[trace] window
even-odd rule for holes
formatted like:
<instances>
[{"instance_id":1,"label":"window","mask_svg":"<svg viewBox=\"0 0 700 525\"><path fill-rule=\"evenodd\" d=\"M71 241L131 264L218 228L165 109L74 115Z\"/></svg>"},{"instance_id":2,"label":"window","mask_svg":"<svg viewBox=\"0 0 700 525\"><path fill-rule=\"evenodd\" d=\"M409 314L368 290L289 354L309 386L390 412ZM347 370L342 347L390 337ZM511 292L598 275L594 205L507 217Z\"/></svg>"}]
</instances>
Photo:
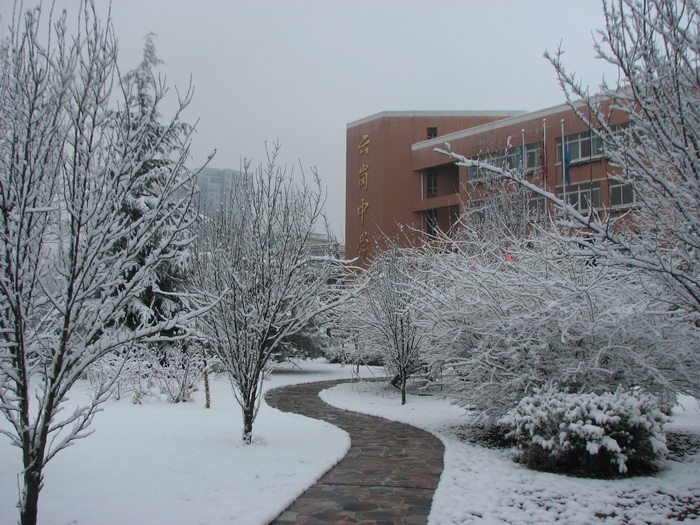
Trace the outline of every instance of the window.
<instances>
[{"instance_id":1,"label":"window","mask_svg":"<svg viewBox=\"0 0 700 525\"><path fill-rule=\"evenodd\" d=\"M528 199L528 212L531 219L535 219L544 217L546 212L546 198L534 192L530 192Z\"/></svg>"},{"instance_id":2,"label":"window","mask_svg":"<svg viewBox=\"0 0 700 525\"><path fill-rule=\"evenodd\" d=\"M436 127L428 127L427 130L427 139L429 140L437 137L438 135L438 128Z\"/></svg>"},{"instance_id":3,"label":"window","mask_svg":"<svg viewBox=\"0 0 700 525\"><path fill-rule=\"evenodd\" d=\"M437 172L431 171L426 173L427 183L427 195L436 195L438 188L438 176Z\"/></svg>"},{"instance_id":4,"label":"window","mask_svg":"<svg viewBox=\"0 0 700 525\"><path fill-rule=\"evenodd\" d=\"M630 126L630 122L628 122L630 121L624 122L610 126L610 129L613 134L626 134L631 133Z\"/></svg>"},{"instance_id":5,"label":"window","mask_svg":"<svg viewBox=\"0 0 700 525\"><path fill-rule=\"evenodd\" d=\"M614 145L618 148L627 148L632 147L635 145L641 145L642 142L638 130L631 128L631 122L625 122L609 126L614 139Z\"/></svg>"},{"instance_id":6,"label":"window","mask_svg":"<svg viewBox=\"0 0 700 525\"><path fill-rule=\"evenodd\" d=\"M542 143L540 142L531 144L527 144L525 148L526 154L526 166L527 170L529 170L540 167L541 163L540 151Z\"/></svg>"},{"instance_id":7,"label":"window","mask_svg":"<svg viewBox=\"0 0 700 525\"><path fill-rule=\"evenodd\" d=\"M558 188L558 197L563 200L566 194L566 202L577 210L582 211L590 210L592 205L593 208L598 208L601 206L600 195L600 181L595 181L578 184L572 184Z\"/></svg>"},{"instance_id":8,"label":"window","mask_svg":"<svg viewBox=\"0 0 700 525\"><path fill-rule=\"evenodd\" d=\"M609 182L610 197L611 201L611 207L617 207L633 205L636 201L633 188L630 184L610 179Z\"/></svg>"},{"instance_id":9,"label":"window","mask_svg":"<svg viewBox=\"0 0 700 525\"><path fill-rule=\"evenodd\" d=\"M474 159L494 166L499 168L513 170L521 168L522 157L521 147L519 146L498 152L481 156ZM525 166L527 171L533 170L541 166L540 152L541 142L525 145ZM469 171L470 179L474 181L482 180L495 177L494 173L482 168L471 167Z\"/></svg>"},{"instance_id":10,"label":"window","mask_svg":"<svg viewBox=\"0 0 700 525\"><path fill-rule=\"evenodd\" d=\"M603 143L600 137L595 136L592 131L588 131L565 136L566 143L572 163L579 161L585 161L603 156ZM556 162L561 164L561 138L557 138L555 142L556 144Z\"/></svg>"},{"instance_id":11,"label":"window","mask_svg":"<svg viewBox=\"0 0 700 525\"><path fill-rule=\"evenodd\" d=\"M438 214L436 209L426 210L426 233L429 235L435 235L438 230Z\"/></svg>"},{"instance_id":12,"label":"window","mask_svg":"<svg viewBox=\"0 0 700 525\"><path fill-rule=\"evenodd\" d=\"M468 209L467 213L470 221L475 224L482 224L486 221L485 205L485 201L481 199L477 200L472 200L469 202Z\"/></svg>"}]
</instances>

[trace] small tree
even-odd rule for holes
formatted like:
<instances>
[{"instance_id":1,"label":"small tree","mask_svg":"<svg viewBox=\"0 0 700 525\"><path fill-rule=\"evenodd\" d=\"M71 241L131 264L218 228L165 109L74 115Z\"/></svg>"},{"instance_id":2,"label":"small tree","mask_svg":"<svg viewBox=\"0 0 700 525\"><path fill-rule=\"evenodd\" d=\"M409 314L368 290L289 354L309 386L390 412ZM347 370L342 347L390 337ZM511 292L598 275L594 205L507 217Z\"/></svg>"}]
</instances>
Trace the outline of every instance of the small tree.
<instances>
[{"instance_id":1,"label":"small tree","mask_svg":"<svg viewBox=\"0 0 700 525\"><path fill-rule=\"evenodd\" d=\"M262 393L262 385L268 363L283 343L306 327L314 317L342 301L342 297L324 294L324 290L340 270L340 261L330 255L312 255L308 249L308 241L322 219L323 194L318 177L314 174L314 186L295 184L290 173L277 165L279 146L275 145L268 155L268 164L249 174L247 167L244 179L229 196L223 210L201 219L193 259L192 291L205 303L211 298L222 296L222 300L200 319L203 335L211 342L212 350L220 360L228 375L243 416L243 442L249 444Z\"/></svg>"},{"instance_id":2,"label":"small tree","mask_svg":"<svg viewBox=\"0 0 700 525\"><path fill-rule=\"evenodd\" d=\"M93 363L109 353L150 341L195 315L180 313L176 318L143 316L130 328L125 327L125 311L155 279L159 266L177 256L188 222L191 181L182 165L188 153L189 136L179 136L169 149L174 162L158 168L158 191L143 201L140 215L127 220L123 206L133 198L132 189L144 185L155 173L143 167L161 154L163 139L131 119L139 112L132 105L130 81L120 80L116 65L116 41L110 19L104 24L98 20L92 1L80 4L79 28L74 36L67 33L65 12L57 19L48 19L50 36L42 34L42 8L19 14L0 50L0 410L10 423L10 429L1 431L22 451L23 469L19 506L22 525L35 524L44 468L58 452L89 433L88 428L108 391L108 384L98 388L92 401L68 414L62 411L71 388ZM153 115L165 89L157 85L147 113ZM189 102L189 92L167 128L178 126L179 113Z\"/></svg>"},{"instance_id":3,"label":"small tree","mask_svg":"<svg viewBox=\"0 0 700 525\"><path fill-rule=\"evenodd\" d=\"M400 389L402 405L406 403L406 388L408 379L421 369L423 348L425 335L417 320L420 314L415 308L417 288L414 283L417 278L411 267L411 260L406 252L404 256L398 248L391 248L379 254L366 271L362 273L354 284L358 289L358 297L349 306L345 314L345 323L356 339L355 344L366 350L375 351L381 356L385 366L394 376L392 384Z\"/></svg>"}]
</instances>

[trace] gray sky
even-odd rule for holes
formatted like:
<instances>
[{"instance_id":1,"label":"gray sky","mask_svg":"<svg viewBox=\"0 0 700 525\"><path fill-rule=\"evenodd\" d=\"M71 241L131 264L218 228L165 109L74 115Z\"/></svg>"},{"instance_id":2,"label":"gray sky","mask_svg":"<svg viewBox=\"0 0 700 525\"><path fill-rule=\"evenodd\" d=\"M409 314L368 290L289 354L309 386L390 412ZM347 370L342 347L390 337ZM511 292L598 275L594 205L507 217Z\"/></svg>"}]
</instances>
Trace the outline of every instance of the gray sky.
<instances>
[{"instance_id":1,"label":"gray sky","mask_svg":"<svg viewBox=\"0 0 700 525\"><path fill-rule=\"evenodd\" d=\"M264 143L280 139L283 161L290 165L316 166L329 193L326 210L333 230L341 240L344 235L345 124L381 111L420 110L536 110L565 102L552 67L541 55L546 49L554 51L561 41L569 69L578 73L590 86L598 86L603 75L614 81L614 70L594 58L592 31L603 27L604 20L599 0L197 0L112 0L112 14L120 45L120 66L128 70L139 63L145 34L157 33L156 45L169 83L185 88L191 73L196 95L183 119L191 123L199 119L193 146L193 167L203 162L212 150L218 148L210 167L238 169L244 157L256 164L264 160ZM0 13L6 26L12 6L12 0L0 0ZM76 0L58 0L75 12ZM96 0L101 11L106 12L107 0Z\"/></svg>"}]
</instances>

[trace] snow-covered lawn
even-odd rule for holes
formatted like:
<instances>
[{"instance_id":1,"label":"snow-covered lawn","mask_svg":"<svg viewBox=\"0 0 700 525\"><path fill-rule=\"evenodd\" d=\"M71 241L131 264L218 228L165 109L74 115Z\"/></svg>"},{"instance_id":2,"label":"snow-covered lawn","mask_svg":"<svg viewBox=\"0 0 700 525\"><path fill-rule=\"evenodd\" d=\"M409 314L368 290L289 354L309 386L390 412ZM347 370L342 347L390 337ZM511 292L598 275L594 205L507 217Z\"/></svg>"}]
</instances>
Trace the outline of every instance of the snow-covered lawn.
<instances>
[{"instance_id":1,"label":"snow-covered lawn","mask_svg":"<svg viewBox=\"0 0 700 525\"><path fill-rule=\"evenodd\" d=\"M200 389L191 403L173 404L152 399L141 405L134 405L130 399L109 400L94 421L95 433L58 454L47 466L39 506L39 523L43 525L209 525L230 524L251 525L267 523L347 453L350 442L347 433L327 423L277 411L263 403L253 431L258 440L251 446L241 445L241 416L229 383L223 376L212 379L212 409L204 409L204 392ZM18 522L19 513L15 506L18 498L17 475L21 468L20 449L10 446L8 437L0 435L0 524L6 525ZM351 378L351 367L304 361L303 369L293 368L272 375L265 385L266 389L294 383ZM75 402L84 399L89 393L87 384L79 384L74 394ZM0 426L7 427L7 421L0 416ZM365 377L373 372L368 369L360 370Z\"/></svg>"},{"instance_id":2,"label":"snow-covered lawn","mask_svg":"<svg viewBox=\"0 0 700 525\"><path fill-rule=\"evenodd\" d=\"M263 404L255 428L257 443L248 447L240 445L240 415L225 378L212 380L212 409L203 409L203 391L197 391L194 402L175 405L153 399L143 405L134 405L127 399L108 401L94 423L95 434L58 454L46 469L46 485L40 497L39 522L44 525L234 524L251 525L267 523L345 454L349 445L348 434L330 425L275 410ZM407 405L401 407L396 393L386 390L381 384L365 383L341 386L323 393L323 398L335 405L414 424L438 435L446 445L445 470L436 494L430 519L433 524L481 523L544 523L559 520L565 523L591 523L597 516L609 516L604 523L665 523L666 510L673 506L673 498L697 498L700 493L700 455L684 463L668 462L668 468L658 476L615 481L586 480L533 472L513 463L504 453L461 442L448 428L465 424L465 411L439 398L410 396ZM16 523L17 475L20 468L19 450L10 446L7 438L0 436L0 524ZM265 388L310 381L351 378L351 367L306 362L298 369L288 369L272 375ZM700 434L700 416L697 406L678 416L672 426ZM73 397L77 401L88 394L87 385L79 385ZM379 373L364 368L363 376Z\"/></svg>"}]
</instances>

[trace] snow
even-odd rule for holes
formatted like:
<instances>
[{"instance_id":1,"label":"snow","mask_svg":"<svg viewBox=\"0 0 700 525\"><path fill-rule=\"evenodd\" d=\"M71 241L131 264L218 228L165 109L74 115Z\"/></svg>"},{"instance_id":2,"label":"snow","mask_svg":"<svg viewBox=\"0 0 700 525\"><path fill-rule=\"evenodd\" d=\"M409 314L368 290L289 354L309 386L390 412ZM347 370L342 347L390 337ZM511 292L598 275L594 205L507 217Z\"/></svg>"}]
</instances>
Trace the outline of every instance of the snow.
<instances>
[{"instance_id":1,"label":"snow","mask_svg":"<svg viewBox=\"0 0 700 525\"><path fill-rule=\"evenodd\" d=\"M175 404L153 399L137 406L127 398L105 402L92 427L96 432L59 453L46 467L44 488L39 499L39 524L107 525L140 524L159 525L230 524L251 525L267 523L347 453L350 443L347 433L327 423L277 411L263 403L254 427L255 442L250 446L241 445L242 426L240 409L234 400L228 379L214 376L211 381L212 409L204 409L204 390L195 391L194 402ZM22 468L20 450L9 445L9 439L0 435L0 525L18 522L18 474ZM302 382L351 378L351 367L306 361L301 368L285 366L265 383L265 389ZM80 381L72 393L73 402L84 402L89 394L87 382ZM361 369L360 374L372 374L372 369ZM9 424L1 417L0 428Z\"/></svg>"},{"instance_id":2,"label":"snow","mask_svg":"<svg viewBox=\"0 0 700 525\"><path fill-rule=\"evenodd\" d=\"M697 503L700 493L700 453L687 462L666 461L664 470L656 476L613 480L583 479L533 471L513 462L506 451L488 449L461 441L451 429L465 425L468 420L468 412L439 397L427 396L409 396L407 404L401 407L399 393L382 384L363 383L355 385L341 385L321 393L322 399L332 405L410 424L424 429L438 436L445 444L445 469L434 497L429 521L431 525L516 523L521 524L563 523L576 524L668 523L673 521L666 517L672 509L682 509L688 501ZM686 411L677 411L673 421L666 427L700 434L700 405L691 398L683 398Z\"/></svg>"},{"instance_id":3,"label":"snow","mask_svg":"<svg viewBox=\"0 0 700 525\"><path fill-rule=\"evenodd\" d=\"M241 446L241 417L226 378L212 378L212 409L204 409L204 391L198 390L192 403L173 404L153 399L143 405L133 405L129 399L109 400L94 421L94 434L61 452L47 465L45 485L40 497L39 520L41 525L204 524L263 524L272 519L345 454L350 442L346 433L326 423L280 412L263 404L254 429L256 440L252 446ZM668 523L667 512L674 504L681 508L683 499L696 501L700 492L700 454L684 462L668 461L665 470L656 476L617 480L591 480L534 472L512 462L507 452L488 449L460 441L450 429L467 423L467 411L439 397L409 395L407 405L401 406L398 392L387 388L385 383L353 383L322 392L323 399L337 406L412 424L436 434L446 446L445 469L435 496L429 522L434 525L469 523L625 523ZM20 452L0 436L0 524L16 523L17 476L20 466ZM266 388L311 381L352 378L351 368L314 361L300 363L300 368L286 366L269 378ZM686 411L678 411L669 427L700 434L700 407L691 399L685 398ZM81 403L90 391L81 381L73 393L73 401ZM361 369L362 375L381 375L374 369Z\"/></svg>"}]
</instances>

